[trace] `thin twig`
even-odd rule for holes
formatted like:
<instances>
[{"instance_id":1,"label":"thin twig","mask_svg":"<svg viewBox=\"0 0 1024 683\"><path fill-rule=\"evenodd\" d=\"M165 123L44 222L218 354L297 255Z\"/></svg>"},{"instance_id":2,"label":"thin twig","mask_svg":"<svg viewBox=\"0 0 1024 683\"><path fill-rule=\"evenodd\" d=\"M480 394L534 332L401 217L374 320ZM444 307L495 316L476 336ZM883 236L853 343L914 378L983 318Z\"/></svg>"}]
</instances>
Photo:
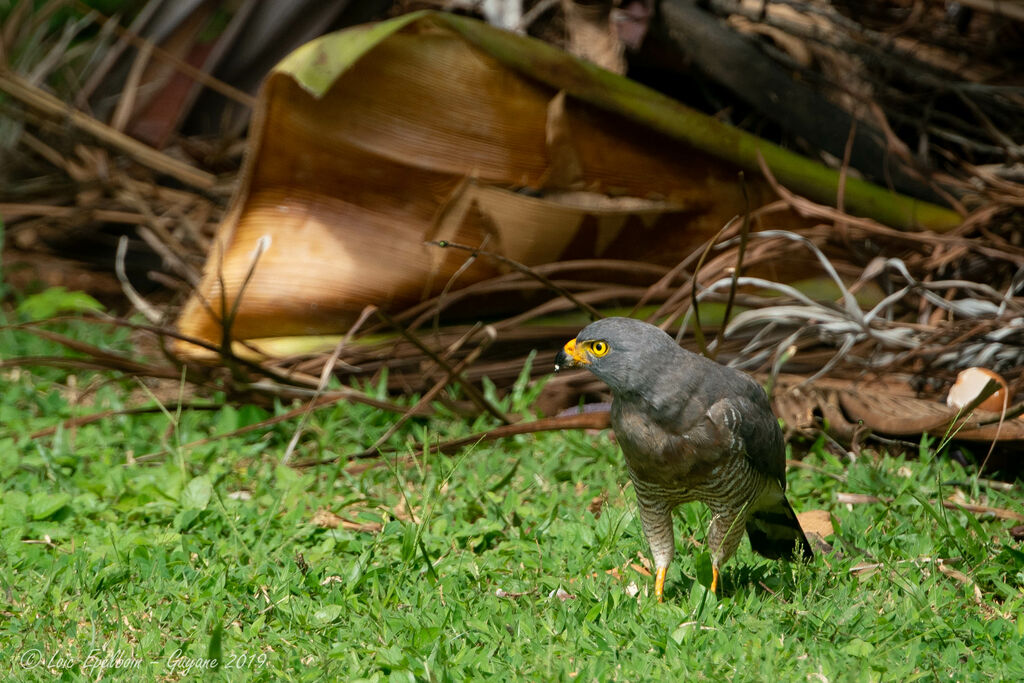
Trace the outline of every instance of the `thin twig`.
<instances>
[{"instance_id":1,"label":"thin twig","mask_svg":"<svg viewBox=\"0 0 1024 683\"><path fill-rule=\"evenodd\" d=\"M391 326L404 338L426 355L455 381L459 384L473 402L503 423L508 424L513 421L507 416L490 401L471 383L459 372L455 372L454 368L413 334L397 323L383 310L378 309L375 312L378 317ZM486 326L489 336L494 334L493 328Z\"/></svg>"},{"instance_id":2,"label":"thin twig","mask_svg":"<svg viewBox=\"0 0 1024 683\"><path fill-rule=\"evenodd\" d=\"M157 324L163 319L163 314L145 300L134 287L127 276L125 268L125 258L128 242L128 236L122 235L119 239L115 259L115 273L121 285L123 293L140 312L153 324Z\"/></svg>"},{"instance_id":3,"label":"thin twig","mask_svg":"<svg viewBox=\"0 0 1024 683\"><path fill-rule=\"evenodd\" d=\"M559 286L546 277L535 270L503 255L469 246L444 240L438 241L429 241L428 244L444 248L452 248L466 251L493 259L510 267L521 273L530 277L541 283L547 288L566 298L579 308L589 313L594 320L604 317L596 308L580 300L569 291Z\"/></svg>"},{"instance_id":4,"label":"thin twig","mask_svg":"<svg viewBox=\"0 0 1024 683\"><path fill-rule=\"evenodd\" d=\"M470 365L478 359L482 352L486 349L486 342L476 348L465 358L449 370L448 374L440 379L426 392L422 396L412 408L401 416L377 439L373 445L361 452L350 456L348 459L361 459L371 457L376 454L380 454L380 447L398 431L403 424L419 410L429 405L444 388Z\"/></svg>"},{"instance_id":5,"label":"thin twig","mask_svg":"<svg viewBox=\"0 0 1024 683\"><path fill-rule=\"evenodd\" d=\"M711 356L713 360L717 355L720 341L724 339L724 335L731 317L732 310L737 292L739 278L742 270L745 253L749 239L750 217L750 206L749 197L744 175L742 170L739 174L739 183L744 201L744 207L743 220L741 226L735 267L732 274L732 278L722 322L713 344L714 351Z\"/></svg>"},{"instance_id":6,"label":"thin twig","mask_svg":"<svg viewBox=\"0 0 1024 683\"><path fill-rule=\"evenodd\" d=\"M708 350L700 320L698 289L700 272L706 259L717 242L726 231L734 224L738 217L733 217L719 230L713 238L708 241L698 260L691 279L690 292L690 308L692 312L694 324L694 337L701 354L708 355ZM685 332L685 326L681 326L677 336L677 342Z\"/></svg>"}]
</instances>

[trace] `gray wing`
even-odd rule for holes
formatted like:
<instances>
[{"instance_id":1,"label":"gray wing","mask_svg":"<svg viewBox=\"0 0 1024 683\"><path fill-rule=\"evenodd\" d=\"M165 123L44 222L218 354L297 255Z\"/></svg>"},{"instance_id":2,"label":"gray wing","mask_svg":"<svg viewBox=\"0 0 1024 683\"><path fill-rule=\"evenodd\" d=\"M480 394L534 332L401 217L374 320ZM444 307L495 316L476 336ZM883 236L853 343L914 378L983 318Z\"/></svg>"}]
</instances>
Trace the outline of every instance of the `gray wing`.
<instances>
[{"instance_id":1,"label":"gray wing","mask_svg":"<svg viewBox=\"0 0 1024 683\"><path fill-rule=\"evenodd\" d=\"M707 416L720 435L721 444L734 454L741 454L749 460L754 469L777 479L785 489L785 447L783 435L766 396L753 398L737 397L720 399L709 408Z\"/></svg>"}]
</instances>

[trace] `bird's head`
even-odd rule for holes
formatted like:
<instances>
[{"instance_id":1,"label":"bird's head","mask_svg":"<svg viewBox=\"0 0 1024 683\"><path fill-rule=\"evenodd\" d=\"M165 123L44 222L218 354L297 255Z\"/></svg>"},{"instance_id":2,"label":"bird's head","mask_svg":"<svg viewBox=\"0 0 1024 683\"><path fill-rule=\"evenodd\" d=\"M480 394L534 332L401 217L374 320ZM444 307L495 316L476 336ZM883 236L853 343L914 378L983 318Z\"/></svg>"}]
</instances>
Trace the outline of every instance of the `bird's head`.
<instances>
[{"instance_id":1,"label":"bird's head","mask_svg":"<svg viewBox=\"0 0 1024 683\"><path fill-rule=\"evenodd\" d=\"M681 349L668 334L659 328L644 322L630 318L614 317L596 321L580 331L576 338L568 341L555 359L555 372L568 368L586 368L606 383L616 393L638 391L650 385L652 378L665 370L663 364L674 357Z\"/></svg>"}]
</instances>

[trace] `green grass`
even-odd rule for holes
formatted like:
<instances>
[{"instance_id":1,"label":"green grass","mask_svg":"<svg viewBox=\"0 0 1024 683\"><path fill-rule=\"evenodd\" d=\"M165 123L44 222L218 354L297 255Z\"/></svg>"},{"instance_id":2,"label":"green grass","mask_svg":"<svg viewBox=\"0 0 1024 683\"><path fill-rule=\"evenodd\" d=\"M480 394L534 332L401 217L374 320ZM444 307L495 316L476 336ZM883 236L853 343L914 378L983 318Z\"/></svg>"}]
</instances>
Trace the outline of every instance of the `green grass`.
<instances>
[{"instance_id":1,"label":"green grass","mask_svg":"<svg viewBox=\"0 0 1024 683\"><path fill-rule=\"evenodd\" d=\"M606 434L570 433L517 438L469 449L457 455L382 461L382 466L351 475L340 464L299 471L279 465L295 425L290 423L189 449L179 445L263 419L269 413L244 405L201 411L119 417L33 440L28 435L73 414L124 407L137 385L81 375L71 391L67 374L47 369L36 373L4 371L0 397L0 670L11 680L189 680L211 677L199 668L215 658L222 662L216 678L231 680L686 680L797 681L1024 680L1024 555L1008 533L1011 522L976 517L929 503L953 493L947 481L972 482L972 473L923 447L921 458L865 457L846 464L815 447L805 459L829 474L802 469L789 471L791 498L798 510L830 509L836 521L835 554L800 567L761 560L744 544L725 570L725 596L708 594L709 559L703 545L708 514L699 504L677 511L677 549L663 605L651 599L652 580L632 567L647 550L618 451ZM312 415L299 457L343 455L371 444L394 418L363 406L341 405ZM404 457L421 444L488 427L450 416L407 424L392 441ZM1005 493L967 485L969 498L1020 511L1019 488ZM890 497L893 503L848 506L835 503L839 491ZM2 338L8 352L40 353L39 343L17 335ZM523 386L504 401L507 409L526 409L536 388ZM314 522L322 509L352 522L331 530ZM131 464L131 458L166 449L169 454L153 462ZM70 405L83 386L94 387L85 406ZM963 578L939 572L934 559L944 558ZM873 572L850 572L864 561L884 564ZM608 497L597 515L590 511L593 499ZM125 348L128 340L108 337L107 343Z\"/></svg>"}]
</instances>

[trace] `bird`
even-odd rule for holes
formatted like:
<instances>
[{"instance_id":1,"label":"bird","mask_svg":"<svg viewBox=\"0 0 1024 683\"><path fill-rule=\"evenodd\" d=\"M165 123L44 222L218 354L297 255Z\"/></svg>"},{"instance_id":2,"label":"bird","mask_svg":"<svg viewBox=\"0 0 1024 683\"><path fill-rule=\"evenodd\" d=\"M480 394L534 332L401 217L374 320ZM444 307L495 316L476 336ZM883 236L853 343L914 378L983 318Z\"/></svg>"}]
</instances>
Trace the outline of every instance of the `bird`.
<instances>
[{"instance_id":1,"label":"bird","mask_svg":"<svg viewBox=\"0 0 1024 683\"><path fill-rule=\"evenodd\" d=\"M672 514L677 505L693 501L704 502L712 513L707 540L712 562L711 592L719 594L721 568L737 550L745 530L754 551L770 559L812 559L812 549L785 494L785 441L766 392L751 376L684 349L665 330L633 318L608 317L587 325L556 354L555 369L586 368L611 388L610 421L634 487L642 528L656 565L655 596L662 603L667 570L675 554Z\"/></svg>"}]
</instances>

